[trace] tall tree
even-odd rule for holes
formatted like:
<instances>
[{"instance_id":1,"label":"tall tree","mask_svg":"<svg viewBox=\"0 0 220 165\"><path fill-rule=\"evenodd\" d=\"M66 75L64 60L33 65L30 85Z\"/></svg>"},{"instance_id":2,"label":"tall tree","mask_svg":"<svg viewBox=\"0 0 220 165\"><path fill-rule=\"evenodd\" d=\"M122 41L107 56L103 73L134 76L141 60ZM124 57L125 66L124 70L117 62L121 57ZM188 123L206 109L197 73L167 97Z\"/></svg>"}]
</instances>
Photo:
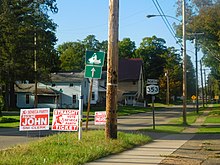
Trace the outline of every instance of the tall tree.
<instances>
[{"instance_id":1,"label":"tall tree","mask_svg":"<svg viewBox=\"0 0 220 165\"><path fill-rule=\"evenodd\" d=\"M64 50L63 51L60 56L61 66L60 66L62 70L67 71L79 70L83 70L84 69L84 65L85 47L82 43L78 42L73 42L69 43L64 43L64 48L66 44L67 45L70 45ZM62 45L58 47L61 48L62 46Z\"/></svg>"},{"instance_id":2,"label":"tall tree","mask_svg":"<svg viewBox=\"0 0 220 165\"><path fill-rule=\"evenodd\" d=\"M33 68L34 58L34 49L37 49L38 71L39 75L45 75L51 70L56 68L55 66L57 62L51 59L51 57L57 60L57 54L54 48L56 41L55 33L56 25L52 21L47 14L48 11L57 12L56 3L55 5L56 0L51 0L33 1L29 0L25 1L17 0L0 0L0 22L1 20L0 29L0 51L1 57L0 57L1 71L1 79L4 83L6 87L6 96L8 91L10 91L10 97L11 106L15 107L14 94L14 82L17 80L24 80L24 78L29 80L33 80L34 66ZM37 48L34 42L35 33L37 40ZM38 76L42 78L46 76L44 76ZM6 99L6 105L8 104Z\"/></svg>"},{"instance_id":3,"label":"tall tree","mask_svg":"<svg viewBox=\"0 0 220 165\"><path fill-rule=\"evenodd\" d=\"M165 40L161 38L158 38L155 36L151 37L149 37L143 38L142 43L141 41L140 46L135 52L135 57L138 57L143 59L144 63L144 69L146 74L146 78L154 78L158 79L161 75L165 65L166 60L165 59L163 56L166 50L165 44Z\"/></svg>"},{"instance_id":4,"label":"tall tree","mask_svg":"<svg viewBox=\"0 0 220 165\"><path fill-rule=\"evenodd\" d=\"M130 38L125 38L121 41L119 41L119 58L132 58L134 56L135 50L136 49L135 42L130 40Z\"/></svg>"}]
</instances>

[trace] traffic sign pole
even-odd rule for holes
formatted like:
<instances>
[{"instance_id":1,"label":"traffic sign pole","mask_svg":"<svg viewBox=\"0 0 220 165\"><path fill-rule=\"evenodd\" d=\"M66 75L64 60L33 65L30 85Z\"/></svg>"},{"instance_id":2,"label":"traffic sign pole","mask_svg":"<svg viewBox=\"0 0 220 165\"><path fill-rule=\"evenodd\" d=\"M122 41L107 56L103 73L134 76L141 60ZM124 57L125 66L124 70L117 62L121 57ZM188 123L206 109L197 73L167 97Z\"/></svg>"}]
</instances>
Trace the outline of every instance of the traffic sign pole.
<instances>
[{"instance_id":1,"label":"traffic sign pole","mask_svg":"<svg viewBox=\"0 0 220 165\"><path fill-rule=\"evenodd\" d=\"M152 107L153 121L153 130L155 130L155 114L154 103L155 97L156 96L152 95Z\"/></svg>"},{"instance_id":2,"label":"traffic sign pole","mask_svg":"<svg viewBox=\"0 0 220 165\"><path fill-rule=\"evenodd\" d=\"M89 116L90 108L90 104L92 96L92 89L93 83L93 79L92 77L90 84L90 91L88 101L87 111L86 124L86 132L88 129L88 122L89 118L88 120Z\"/></svg>"}]
</instances>

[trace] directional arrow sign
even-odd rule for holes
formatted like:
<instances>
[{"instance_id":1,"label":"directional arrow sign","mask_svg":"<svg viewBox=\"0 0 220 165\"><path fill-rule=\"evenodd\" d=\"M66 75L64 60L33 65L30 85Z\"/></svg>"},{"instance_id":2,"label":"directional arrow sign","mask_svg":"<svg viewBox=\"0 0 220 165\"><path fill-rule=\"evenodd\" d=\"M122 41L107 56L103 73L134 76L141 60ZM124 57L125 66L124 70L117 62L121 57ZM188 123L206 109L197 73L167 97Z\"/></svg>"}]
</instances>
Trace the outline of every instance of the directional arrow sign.
<instances>
[{"instance_id":1,"label":"directional arrow sign","mask_svg":"<svg viewBox=\"0 0 220 165\"><path fill-rule=\"evenodd\" d=\"M89 65L86 65L85 68L85 73L84 77L87 78L92 78L101 79L102 67Z\"/></svg>"}]
</instances>

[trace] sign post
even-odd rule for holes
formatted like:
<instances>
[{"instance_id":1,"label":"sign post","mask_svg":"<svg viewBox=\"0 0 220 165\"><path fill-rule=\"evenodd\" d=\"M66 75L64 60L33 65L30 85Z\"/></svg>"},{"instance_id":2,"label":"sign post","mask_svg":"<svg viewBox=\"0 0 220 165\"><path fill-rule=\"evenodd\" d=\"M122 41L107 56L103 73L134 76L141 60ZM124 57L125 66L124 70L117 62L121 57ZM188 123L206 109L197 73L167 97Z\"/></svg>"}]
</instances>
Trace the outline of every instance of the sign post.
<instances>
[{"instance_id":1,"label":"sign post","mask_svg":"<svg viewBox=\"0 0 220 165\"><path fill-rule=\"evenodd\" d=\"M88 99L87 113L86 122L86 132L88 129L88 122L90 107L90 105L92 94L93 79L101 79L102 69L102 68L104 64L105 54L106 53L102 52L86 51L85 66L85 72L84 77L87 78L91 78L90 85L90 87Z\"/></svg>"},{"instance_id":2,"label":"sign post","mask_svg":"<svg viewBox=\"0 0 220 165\"><path fill-rule=\"evenodd\" d=\"M81 140L82 138L82 125L83 111L83 96L80 96L79 103L79 124L77 125L79 125L78 140Z\"/></svg>"},{"instance_id":3,"label":"sign post","mask_svg":"<svg viewBox=\"0 0 220 165\"><path fill-rule=\"evenodd\" d=\"M152 108L153 124L153 130L155 130L155 113L154 104L155 98L155 94L158 94L159 92L159 86L157 85L158 81L157 79L148 79L147 81L148 82L146 83L150 85L146 86L146 93L152 95Z\"/></svg>"}]
</instances>

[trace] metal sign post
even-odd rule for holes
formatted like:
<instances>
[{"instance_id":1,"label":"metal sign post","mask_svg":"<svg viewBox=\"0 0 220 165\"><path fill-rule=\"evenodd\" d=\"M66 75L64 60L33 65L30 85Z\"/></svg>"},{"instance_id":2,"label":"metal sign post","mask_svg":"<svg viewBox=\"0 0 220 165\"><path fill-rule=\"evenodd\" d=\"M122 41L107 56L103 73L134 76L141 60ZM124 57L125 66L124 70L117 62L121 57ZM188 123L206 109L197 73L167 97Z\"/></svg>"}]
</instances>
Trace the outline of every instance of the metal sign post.
<instances>
[{"instance_id":1,"label":"metal sign post","mask_svg":"<svg viewBox=\"0 0 220 165\"><path fill-rule=\"evenodd\" d=\"M150 85L146 86L146 93L152 95L152 109L153 125L153 130L155 130L155 113L154 104L155 98L155 94L158 94L159 92L159 86L156 84L158 84L158 80L156 79L149 79L147 80L147 84L148 84Z\"/></svg>"},{"instance_id":2,"label":"metal sign post","mask_svg":"<svg viewBox=\"0 0 220 165\"><path fill-rule=\"evenodd\" d=\"M79 101L79 124L78 122L79 126L78 139L79 140L83 139L82 138L82 125L83 111L83 96L80 96Z\"/></svg>"},{"instance_id":3,"label":"metal sign post","mask_svg":"<svg viewBox=\"0 0 220 165\"><path fill-rule=\"evenodd\" d=\"M153 120L153 130L155 130L155 116L154 103L155 97L156 96L152 95L152 106Z\"/></svg>"}]
</instances>

